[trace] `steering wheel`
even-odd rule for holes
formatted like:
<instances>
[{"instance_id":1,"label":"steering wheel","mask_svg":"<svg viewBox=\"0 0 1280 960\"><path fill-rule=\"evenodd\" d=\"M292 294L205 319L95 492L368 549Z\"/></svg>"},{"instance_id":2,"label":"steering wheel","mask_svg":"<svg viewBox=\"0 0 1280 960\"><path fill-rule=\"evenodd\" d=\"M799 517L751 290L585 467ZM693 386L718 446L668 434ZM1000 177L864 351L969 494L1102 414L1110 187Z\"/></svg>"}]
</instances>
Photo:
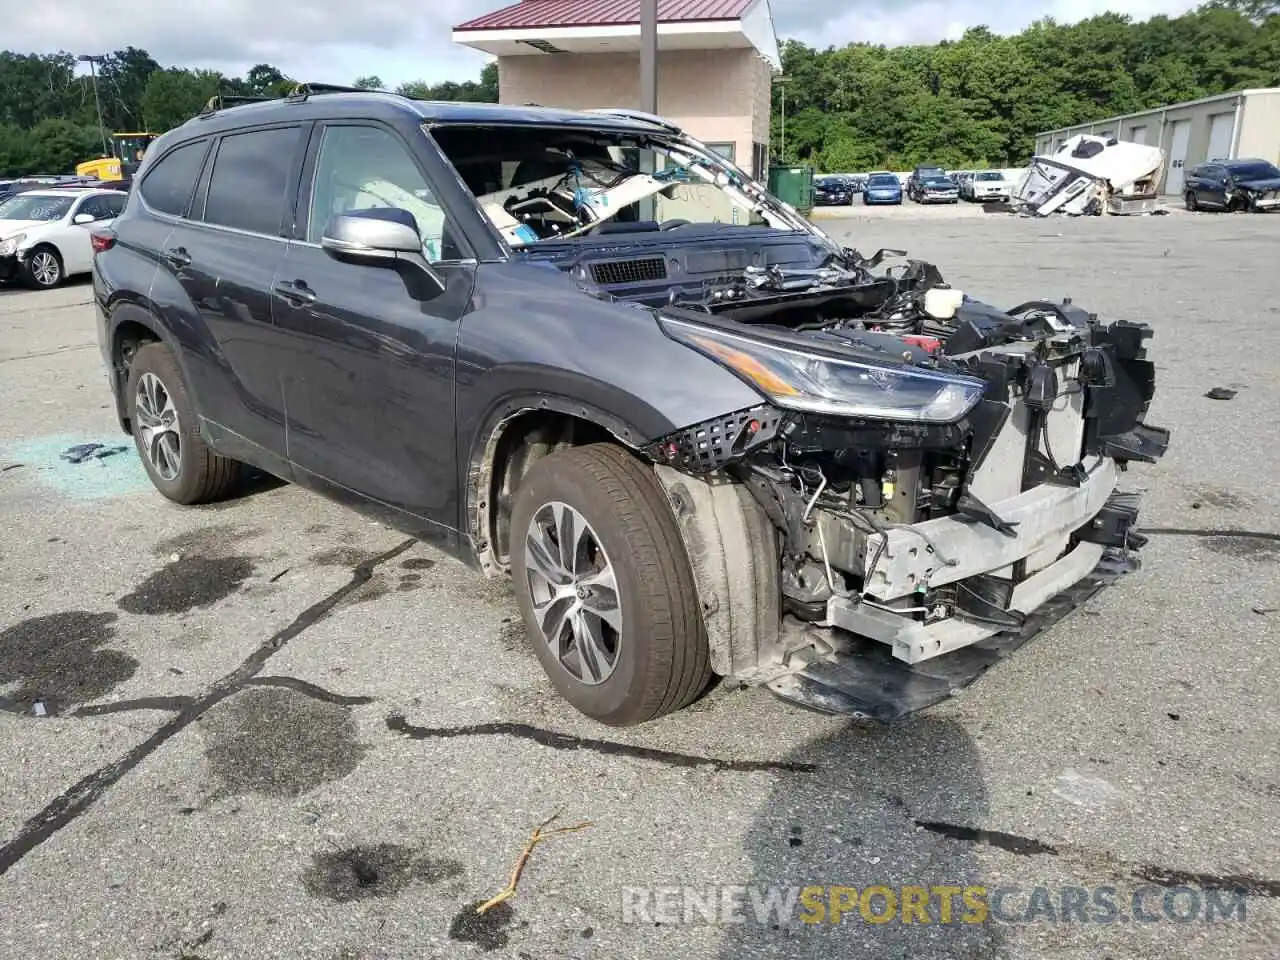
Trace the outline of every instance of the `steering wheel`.
<instances>
[{"instance_id":1,"label":"steering wheel","mask_svg":"<svg viewBox=\"0 0 1280 960\"><path fill-rule=\"evenodd\" d=\"M676 218L674 219L666 220L661 224L659 229L662 231L667 231L692 223L688 219Z\"/></svg>"}]
</instances>

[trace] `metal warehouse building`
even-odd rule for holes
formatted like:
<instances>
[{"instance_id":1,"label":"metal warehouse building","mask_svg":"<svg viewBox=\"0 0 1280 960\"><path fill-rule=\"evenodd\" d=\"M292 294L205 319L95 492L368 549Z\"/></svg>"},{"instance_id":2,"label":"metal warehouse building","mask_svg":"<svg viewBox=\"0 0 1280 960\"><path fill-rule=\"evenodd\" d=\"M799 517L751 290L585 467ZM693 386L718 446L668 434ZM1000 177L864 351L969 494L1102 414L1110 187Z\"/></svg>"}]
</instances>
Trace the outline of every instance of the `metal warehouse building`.
<instances>
[{"instance_id":1,"label":"metal warehouse building","mask_svg":"<svg viewBox=\"0 0 1280 960\"><path fill-rule=\"evenodd\" d=\"M1050 154L1070 137L1080 134L1115 136L1123 140L1161 146L1167 157L1161 192L1168 195L1181 195L1183 187L1185 170L1207 160L1255 156L1280 165L1280 88L1244 90L1041 133L1036 137L1036 154Z\"/></svg>"}]
</instances>

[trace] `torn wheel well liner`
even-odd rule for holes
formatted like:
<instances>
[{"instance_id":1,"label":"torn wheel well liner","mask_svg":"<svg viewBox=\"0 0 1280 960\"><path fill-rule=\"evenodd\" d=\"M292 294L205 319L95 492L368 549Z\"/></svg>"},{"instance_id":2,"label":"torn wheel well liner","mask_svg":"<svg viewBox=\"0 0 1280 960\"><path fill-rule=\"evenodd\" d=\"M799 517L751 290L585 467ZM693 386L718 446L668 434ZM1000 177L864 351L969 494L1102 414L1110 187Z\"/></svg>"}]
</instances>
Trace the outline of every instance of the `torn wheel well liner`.
<instances>
[{"instance_id":1,"label":"torn wheel well liner","mask_svg":"<svg viewBox=\"0 0 1280 960\"><path fill-rule=\"evenodd\" d=\"M557 449L607 441L635 451L630 439L636 436L635 430L614 416L581 403L551 396L510 399L489 415L474 447L468 465L465 489L466 533L470 538L479 567L487 575L495 575L508 569L510 504L521 479L535 461Z\"/></svg>"},{"instance_id":2,"label":"torn wheel well liner","mask_svg":"<svg viewBox=\"0 0 1280 960\"><path fill-rule=\"evenodd\" d=\"M117 416L121 427L125 433L132 433L123 386L128 381L128 372L133 356L139 347L147 343L162 342L163 339L157 331L152 317L140 308L126 308L117 311L125 316L116 323L112 336L111 353L111 374L116 380L114 393L117 401Z\"/></svg>"}]
</instances>

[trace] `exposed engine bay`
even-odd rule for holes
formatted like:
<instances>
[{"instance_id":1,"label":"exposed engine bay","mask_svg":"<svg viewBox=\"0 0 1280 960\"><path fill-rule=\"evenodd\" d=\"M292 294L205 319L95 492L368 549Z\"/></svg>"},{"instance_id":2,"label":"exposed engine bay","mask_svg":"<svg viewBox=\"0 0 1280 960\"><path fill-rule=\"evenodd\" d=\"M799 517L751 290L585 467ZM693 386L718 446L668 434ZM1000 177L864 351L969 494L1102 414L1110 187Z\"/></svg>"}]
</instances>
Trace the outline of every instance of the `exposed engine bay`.
<instances>
[{"instance_id":1,"label":"exposed engine bay","mask_svg":"<svg viewBox=\"0 0 1280 960\"><path fill-rule=\"evenodd\" d=\"M882 267L898 251L882 251L868 258L851 250L815 268L750 267L694 292L674 289L660 317L669 334L718 359L770 397L770 403L664 438L647 449L654 461L697 476L728 475L746 486L778 532L782 609L793 618L878 643L901 664L919 665L967 647L984 669L992 646L1026 634L1047 603L1133 568L1132 552L1146 542L1136 531L1136 498L1115 491L1119 473L1132 461L1155 462L1168 448L1169 431L1143 423L1154 391L1154 365L1146 357L1147 324L1103 321L1070 302L1029 302L1001 311L948 286L934 265L912 259ZM921 698L919 674L909 674L892 705L869 706L865 689L853 709L808 667L773 677L774 691L813 705L816 699L842 712L900 710L904 702ZM950 675L930 688L938 697L964 683ZM847 666L847 650L825 662Z\"/></svg>"}]
</instances>

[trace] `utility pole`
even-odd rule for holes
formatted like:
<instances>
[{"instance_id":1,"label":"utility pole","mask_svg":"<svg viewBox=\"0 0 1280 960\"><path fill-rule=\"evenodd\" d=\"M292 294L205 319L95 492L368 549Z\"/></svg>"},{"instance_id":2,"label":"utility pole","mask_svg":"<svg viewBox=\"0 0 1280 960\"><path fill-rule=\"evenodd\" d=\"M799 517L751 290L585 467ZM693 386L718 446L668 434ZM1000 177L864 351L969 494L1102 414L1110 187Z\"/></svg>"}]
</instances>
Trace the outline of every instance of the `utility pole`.
<instances>
[{"instance_id":1,"label":"utility pole","mask_svg":"<svg viewBox=\"0 0 1280 960\"><path fill-rule=\"evenodd\" d=\"M640 0L640 110L654 114L658 112L657 100L658 0Z\"/></svg>"},{"instance_id":2,"label":"utility pole","mask_svg":"<svg viewBox=\"0 0 1280 960\"><path fill-rule=\"evenodd\" d=\"M88 63L90 67L92 84L95 100L95 105L104 158L111 156L107 141L97 82L95 65L105 62L106 56L82 54L77 57L78 61Z\"/></svg>"},{"instance_id":3,"label":"utility pole","mask_svg":"<svg viewBox=\"0 0 1280 960\"><path fill-rule=\"evenodd\" d=\"M791 78L787 76L778 76L773 81L780 89L781 94L780 139L780 143L779 160L785 165L786 161L786 133L785 129L786 117L786 98L785 96L786 84L789 83Z\"/></svg>"}]
</instances>

